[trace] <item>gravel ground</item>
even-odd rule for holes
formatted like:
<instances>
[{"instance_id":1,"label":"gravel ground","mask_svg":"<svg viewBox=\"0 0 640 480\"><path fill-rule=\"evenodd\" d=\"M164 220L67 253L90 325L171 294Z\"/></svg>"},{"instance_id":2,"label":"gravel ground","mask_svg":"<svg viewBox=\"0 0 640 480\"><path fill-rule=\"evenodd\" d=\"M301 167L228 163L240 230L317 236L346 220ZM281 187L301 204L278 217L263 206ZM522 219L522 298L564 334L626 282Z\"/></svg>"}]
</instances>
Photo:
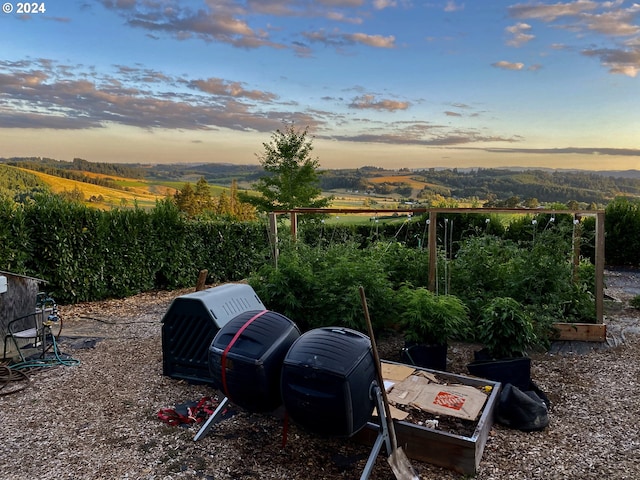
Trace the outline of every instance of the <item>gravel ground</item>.
<instances>
[{"instance_id":1,"label":"gravel ground","mask_svg":"<svg viewBox=\"0 0 640 480\"><path fill-rule=\"evenodd\" d=\"M286 446L282 446L282 421L272 416L239 412L215 426L199 443L192 440L199 426L170 426L158 420L157 411L216 394L209 387L193 385L162 376L161 319L172 299L187 291L149 293L126 299L61 307L64 324L63 336L100 338L91 349L91 343L67 340L61 343L63 351L81 363L32 372L27 389L0 398L0 479L12 480L53 479L337 479L358 479L370 450L348 439L325 439L315 437L290 424ZM476 479L640 479L640 312L627 306L640 287L638 271L607 272L607 295L616 300L607 302L608 343L588 345L566 344L547 352L533 355L532 378L551 399L550 425L542 432L526 433L495 425L490 434ZM431 465L412 461L422 479L460 480L468 477ZM466 374L463 366L471 360L472 346L455 344L450 347L450 372ZM377 461L370 480L395 478L382 454ZM397 348L397 339L379 340L382 358Z\"/></svg>"}]
</instances>

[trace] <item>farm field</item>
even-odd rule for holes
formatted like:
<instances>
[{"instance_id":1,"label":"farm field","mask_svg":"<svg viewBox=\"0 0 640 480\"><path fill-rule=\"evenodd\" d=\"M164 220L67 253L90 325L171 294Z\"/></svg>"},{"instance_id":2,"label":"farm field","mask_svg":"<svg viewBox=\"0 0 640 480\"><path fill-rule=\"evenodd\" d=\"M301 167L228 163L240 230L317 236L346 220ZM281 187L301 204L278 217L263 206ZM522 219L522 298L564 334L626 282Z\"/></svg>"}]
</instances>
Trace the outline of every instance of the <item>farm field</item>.
<instances>
[{"instance_id":1,"label":"farm field","mask_svg":"<svg viewBox=\"0 0 640 480\"><path fill-rule=\"evenodd\" d=\"M59 194L61 193L78 191L83 193L84 200L87 204L98 208L102 208L106 209L123 206L131 206L137 203L141 208L153 207L157 199L161 198L176 190L169 188L165 188L163 193L153 193L153 189L157 187L150 184L127 187L122 190L92 184L63 178L56 176L30 170L23 170L34 174L44 182L50 188L52 192ZM142 183L136 180L135 183Z\"/></svg>"},{"instance_id":2,"label":"farm field","mask_svg":"<svg viewBox=\"0 0 640 480\"><path fill-rule=\"evenodd\" d=\"M48 186L52 192L57 194L77 191L81 192L87 205L97 208L108 209L116 207L131 206L135 204L142 208L151 208L155 206L156 200L163 198L168 195L172 195L183 186L186 182L173 180L159 181L153 181L82 171L77 172L89 178L109 179L119 185L121 189L108 187L64 178L36 171L20 168L36 176ZM216 197L223 191L228 191L229 187L210 185L211 194Z\"/></svg>"}]
</instances>

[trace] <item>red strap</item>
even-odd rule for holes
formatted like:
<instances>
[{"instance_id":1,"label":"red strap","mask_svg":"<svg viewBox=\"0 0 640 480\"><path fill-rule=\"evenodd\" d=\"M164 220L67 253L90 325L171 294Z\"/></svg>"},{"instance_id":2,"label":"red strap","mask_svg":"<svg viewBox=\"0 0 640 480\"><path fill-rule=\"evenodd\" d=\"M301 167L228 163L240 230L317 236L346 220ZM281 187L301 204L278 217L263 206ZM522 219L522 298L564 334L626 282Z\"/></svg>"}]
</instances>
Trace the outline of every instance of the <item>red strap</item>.
<instances>
[{"instance_id":1,"label":"red strap","mask_svg":"<svg viewBox=\"0 0 640 480\"><path fill-rule=\"evenodd\" d=\"M236 333L223 352L221 360L221 373L223 390L226 396L231 400L228 390L226 379L226 367L227 355L230 350L234 344L247 327L255 320L263 315L270 310L263 310L255 315L244 323Z\"/></svg>"},{"instance_id":2,"label":"red strap","mask_svg":"<svg viewBox=\"0 0 640 480\"><path fill-rule=\"evenodd\" d=\"M162 409L158 412L158 418L168 424L172 426L176 426L182 423L190 423L189 418L185 416L180 414L173 409L166 408Z\"/></svg>"},{"instance_id":3,"label":"red strap","mask_svg":"<svg viewBox=\"0 0 640 480\"><path fill-rule=\"evenodd\" d=\"M174 426L182 424L201 423L214 412L214 398L205 396L192 408L187 408L187 415L183 415L171 408L166 408L160 409L157 415L159 419L168 424Z\"/></svg>"}]
</instances>

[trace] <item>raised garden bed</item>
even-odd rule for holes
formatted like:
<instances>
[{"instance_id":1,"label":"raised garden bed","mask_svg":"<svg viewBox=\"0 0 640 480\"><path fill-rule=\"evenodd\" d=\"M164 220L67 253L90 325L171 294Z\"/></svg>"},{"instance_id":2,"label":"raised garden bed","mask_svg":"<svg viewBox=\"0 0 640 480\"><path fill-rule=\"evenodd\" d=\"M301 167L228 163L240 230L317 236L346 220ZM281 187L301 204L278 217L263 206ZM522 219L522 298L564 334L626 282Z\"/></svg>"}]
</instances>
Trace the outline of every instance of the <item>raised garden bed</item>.
<instances>
[{"instance_id":1,"label":"raised garden bed","mask_svg":"<svg viewBox=\"0 0 640 480\"><path fill-rule=\"evenodd\" d=\"M467 475L475 474L480 463L488 436L493 423L494 413L500 390L500 383L466 376L410 366L416 370L433 374L441 381L450 384L466 385L479 388L492 387L479 417L474 421L464 420L443 415L436 416L422 412L418 414L412 411L405 420L394 420L398 443L410 459L431 463ZM377 436L377 432L366 427L355 436L357 440L367 444L373 444ZM432 428L424 425L428 420L438 418L438 427ZM384 361L383 363L403 365L395 362ZM374 423L379 423L376 417Z\"/></svg>"}]
</instances>

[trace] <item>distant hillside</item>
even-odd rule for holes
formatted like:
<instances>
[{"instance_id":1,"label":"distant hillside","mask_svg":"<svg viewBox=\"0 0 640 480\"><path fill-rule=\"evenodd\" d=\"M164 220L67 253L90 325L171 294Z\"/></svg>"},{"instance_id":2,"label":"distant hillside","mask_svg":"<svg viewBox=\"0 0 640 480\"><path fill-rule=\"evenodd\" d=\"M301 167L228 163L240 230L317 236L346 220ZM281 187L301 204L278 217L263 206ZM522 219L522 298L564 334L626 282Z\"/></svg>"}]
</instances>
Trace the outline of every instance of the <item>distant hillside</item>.
<instances>
[{"instance_id":1,"label":"distant hillside","mask_svg":"<svg viewBox=\"0 0 640 480\"><path fill-rule=\"evenodd\" d=\"M0 198L6 197L12 199L19 197L31 196L39 192L45 192L49 190L45 182L41 181L34 173L28 172L6 165L0 164Z\"/></svg>"},{"instance_id":2,"label":"distant hillside","mask_svg":"<svg viewBox=\"0 0 640 480\"><path fill-rule=\"evenodd\" d=\"M162 198L164 194L162 195L150 192L148 188L113 188L91 183L87 183L56 176L41 172L35 172L35 174L48 188L53 193L66 195L77 200L83 201L99 208L109 208L125 206L132 206L136 204L141 207L150 207L154 206L157 199Z\"/></svg>"},{"instance_id":3,"label":"distant hillside","mask_svg":"<svg viewBox=\"0 0 640 480\"><path fill-rule=\"evenodd\" d=\"M592 171L514 168L506 169L478 168L474 169L458 169L432 168L421 170L398 169L392 170L377 167L365 166L360 168L323 170L320 180L322 189L329 194L375 195L398 200L409 199L418 201L431 198L435 195L457 199L477 199L482 202L489 200L494 204L502 201L521 202L534 199L541 203L560 203L577 202L588 205L604 205L617 196L623 195L640 197L640 170L598 172ZM0 158L0 162L61 178L123 191L127 195L135 193L157 195L167 195L187 182L196 183L202 176L211 185L227 187L236 179L241 188L250 188L251 184L265 173L260 165L239 165L224 163L198 164L165 164L159 165L94 163L80 159L67 162L44 158Z\"/></svg>"},{"instance_id":4,"label":"distant hillside","mask_svg":"<svg viewBox=\"0 0 640 480\"><path fill-rule=\"evenodd\" d=\"M391 171L370 167L365 167L360 169L346 170L330 170L321 178L323 190L345 189L364 191L371 191L381 194L397 194L404 197L427 198L434 194L462 199L476 198L481 199L495 198L504 200L517 197L522 201L528 199L536 199L541 202L557 202L566 203L570 201L603 204L620 195L640 197L640 175L636 179L627 171L625 176L608 176L585 171L570 172L566 171L528 170L482 169L469 170L447 169L431 169L416 171L405 169Z\"/></svg>"}]
</instances>

